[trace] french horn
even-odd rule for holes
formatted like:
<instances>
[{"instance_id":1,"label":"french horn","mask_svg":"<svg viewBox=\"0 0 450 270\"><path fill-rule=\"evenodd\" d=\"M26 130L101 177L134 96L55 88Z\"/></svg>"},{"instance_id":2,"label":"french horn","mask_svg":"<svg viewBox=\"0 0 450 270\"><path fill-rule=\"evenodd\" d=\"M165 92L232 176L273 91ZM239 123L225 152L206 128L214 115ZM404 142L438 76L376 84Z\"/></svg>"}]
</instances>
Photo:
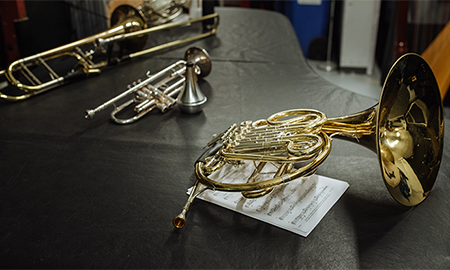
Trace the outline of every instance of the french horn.
<instances>
[{"instance_id":1,"label":"french horn","mask_svg":"<svg viewBox=\"0 0 450 270\"><path fill-rule=\"evenodd\" d=\"M85 119L92 119L96 113L103 110L129 95L133 95L133 97L114 109L111 113L111 119L118 124L128 124L136 121L157 107L163 113L178 102L180 109L185 112L190 113L200 112L207 99L197 84L197 76L203 78L210 74L212 67L210 57L206 50L198 47L191 47L185 53L184 60L180 60L167 67L153 75L147 72L147 77L144 81L139 80L128 86L128 90L102 104L94 109L85 110ZM117 115L132 104L133 106L134 115L128 118L119 118Z\"/></svg>"},{"instance_id":2,"label":"french horn","mask_svg":"<svg viewBox=\"0 0 450 270\"><path fill-rule=\"evenodd\" d=\"M313 174L331 152L331 138L337 138L355 142L377 153L380 169L386 188L395 200L404 206L416 206L427 198L435 182L440 166L443 148L444 132L444 123L443 108L439 90L434 74L424 59L416 54L410 53L402 56L393 64L385 81L378 104L364 111L343 117L328 118L321 111L304 109L290 110L276 113L264 120L246 121L238 125L234 125L213 139L208 145L208 149L195 164L195 172L197 180L181 213L173 219L173 225L178 229L186 225L186 214L193 200L206 189L230 192L240 192L245 198L257 198L270 193L273 188ZM208 176L218 171L226 164L238 165L247 160L252 161L256 164L252 175L242 183L236 184L213 180ZM256 181L259 173L267 163L273 163L278 169L270 180Z\"/></svg>"},{"instance_id":3,"label":"french horn","mask_svg":"<svg viewBox=\"0 0 450 270\"><path fill-rule=\"evenodd\" d=\"M170 6L164 9L167 13L162 21L152 19L156 11L149 5L156 1L145 1L142 5L136 8L125 5L118 6L111 16L111 22L114 26L104 32L40 53L14 61L4 70L0 71L0 76L4 76L11 85L23 92L19 95L8 94L0 92L0 98L11 101L20 101L91 74L99 74L105 68L147 54L204 38L215 34L219 23L219 15L215 13L198 18L179 22L171 22L160 25L149 27L150 24L165 22L171 19L180 13L181 7L176 1L170 1ZM168 29L192 24L206 20L214 20L214 25L210 30L194 36L179 40L172 41L149 48L144 48L149 34ZM74 67L66 74L51 67L50 61L56 60L75 62ZM119 44L118 56L112 54L114 44ZM125 55L124 51L133 52Z\"/></svg>"}]
</instances>

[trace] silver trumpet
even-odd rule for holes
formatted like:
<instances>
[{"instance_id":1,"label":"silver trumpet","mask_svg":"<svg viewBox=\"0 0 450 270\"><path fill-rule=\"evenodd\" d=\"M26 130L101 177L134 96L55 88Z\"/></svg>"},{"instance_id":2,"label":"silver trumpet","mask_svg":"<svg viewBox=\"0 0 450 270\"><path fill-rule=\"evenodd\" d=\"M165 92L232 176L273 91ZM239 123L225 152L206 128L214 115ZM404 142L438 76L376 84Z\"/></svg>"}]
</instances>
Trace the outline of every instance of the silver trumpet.
<instances>
[{"instance_id":1,"label":"silver trumpet","mask_svg":"<svg viewBox=\"0 0 450 270\"><path fill-rule=\"evenodd\" d=\"M198 76L204 78L211 72L211 61L209 55L206 50L198 47L191 47L185 53L184 60L180 60L153 75L147 72L147 77L144 81L139 80L128 86L129 89L94 109L86 110L85 115L85 119L91 119L96 113L105 109L111 105L115 105L115 109L111 112L111 119L119 124L128 124L136 121L156 107L163 113L177 103L183 112L194 113L201 111L207 99L200 89L196 81ZM129 118L119 118L115 116L129 106L134 105L134 111L135 115ZM133 98L116 107L115 103L130 94L134 95Z\"/></svg>"}]
</instances>

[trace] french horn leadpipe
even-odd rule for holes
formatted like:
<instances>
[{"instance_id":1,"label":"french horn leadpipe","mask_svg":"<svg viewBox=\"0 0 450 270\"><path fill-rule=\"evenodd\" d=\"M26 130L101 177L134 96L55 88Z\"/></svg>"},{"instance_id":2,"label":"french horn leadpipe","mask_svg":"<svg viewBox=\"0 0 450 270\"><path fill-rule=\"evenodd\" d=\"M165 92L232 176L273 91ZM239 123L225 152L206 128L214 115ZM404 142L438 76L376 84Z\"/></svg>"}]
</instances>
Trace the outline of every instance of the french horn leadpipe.
<instances>
[{"instance_id":1,"label":"french horn leadpipe","mask_svg":"<svg viewBox=\"0 0 450 270\"><path fill-rule=\"evenodd\" d=\"M148 27L146 21L145 14L129 7L130 14L110 29L92 36L37 54L15 61L9 65L7 69L0 71L0 76L5 76L9 83L25 93L21 95L10 95L0 92L0 98L10 101L21 101L59 86L84 77L90 74L99 74L105 67L109 66L154 52L208 37L216 33L219 23L219 15L215 13L198 18L179 22L172 22L152 27ZM108 54L107 46L109 49L114 44L124 41L135 41L141 48L146 44L141 41L146 41L146 36L153 33L167 29L188 25L210 19L214 19L214 26L208 31L185 39L177 40L145 49L139 49L132 53L122 56L113 58L108 55L108 60L94 62L94 56L101 54L103 55ZM67 74L63 75L59 74L55 69L50 66L49 61L55 59L64 57L74 58L77 63L76 67ZM38 67L47 75L43 76L39 76L34 73L33 69ZM83 50L84 45L91 48L87 50ZM18 79L22 77L22 81Z\"/></svg>"},{"instance_id":2,"label":"french horn leadpipe","mask_svg":"<svg viewBox=\"0 0 450 270\"><path fill-rule=\"evenodd\" d=\"M282 111L262 120L244 122L239 125L233 125L227 130L213 139L208 145L208 149L195 164L196 183L181 213L173 219L173 224L177 229L186 225L186 214L193 200L206 189L218 191L233 192L241 192L244 197L257 198L266 195L273 188L310 175L315 172L331 152L331 138L338 138L357 143L377 153L381 174L385 185L392 197L399 203L406 206L415 206L423 202L428 196L436 180L441 162L444 136L444 122L443 107L439 89L433 72L424 59L416 54L410 53L402 56L392 66L385 81L378 104L361 112L341 117L329 118L321 111L304 109ZM222 169L225 164L233 164L237 166L244 161L253 161L256 165L252 176L238 184L227 183L223 181L210 179L210 175ZM256 176L267 163L273 163L278 169L270 180L256 181Z\"/></svg>"},{"instance_id":3,"label":"french horn leadpipe","mask_svg":"<svg viewBox=\"0 0 450 270\"><path fill-rule=\"evenodd\" d=\"M114 109L111 113L111 119L118 124L127 124L135 122L149 112L156 108L163 112L169 109L179 101L180 110L190 113L195 113L200 111L207 99L198 86L196 81L198 76L202 78L208 76L212 68L210 57L206 50L198 47L191 47L185 53L184 60L180 60L172 64L155 74L146 73L148 78L143 81L139 80L131 85L129 85L129 89L93 109L86 110L85 115L85 119L91 119L99 112L113 105L122 99L130 95L135 96ZM119 118L117 115L126 108L134 104L134 109L135 115L128 118Z\"/></svg>"}]
</instances>

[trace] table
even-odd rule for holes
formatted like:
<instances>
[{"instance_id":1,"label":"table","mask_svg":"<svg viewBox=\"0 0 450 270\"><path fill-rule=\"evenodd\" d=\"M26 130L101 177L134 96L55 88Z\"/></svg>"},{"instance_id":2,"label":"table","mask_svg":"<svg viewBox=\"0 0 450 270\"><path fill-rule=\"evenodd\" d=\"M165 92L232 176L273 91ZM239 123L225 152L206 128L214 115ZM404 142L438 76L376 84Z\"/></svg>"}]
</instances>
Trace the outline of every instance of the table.
<instances>
[{"instance_id":1,"label":"table","mask_svg":"<svg viewBox=\"0 0 450 270\"><path fill-rule=\"evenodd\" d=\"M318 169L317 174L349 182L349 189L307 238L196 199L188 214L186 227L181 230L173 228L172 220L181 210L187 198L185 190L195 182L194 163L213 134L221 132L234 123L265 118L278 111L297 108L319 109L330 117L345 115L363 110L375 104L376 100L345 90L322 79L308 67L288 18L274 12L226 7L216 8L221 20L217 35L191 44L140 58L106 71L100 75L67 85L19 103L0 101L0 179L2 186L0 193L0 267L5 268L353 268L448 268L450 264L450 197L445 194L450 189L449 150L449 127L445 127L445 143L441 169L431 195L418 207L408 208L400 205L391 198L382 181L376 154L354 143L334 140L331 154ZM210 52L213 66L211 74L198 84L209 99L202 112L193 115L182 113L177 106L166 113L153 112L132 125L118 125L109 120L109 109L89 121L84 119L84 111L100 104L125 90L127 84L143 76L147 70L157 71L182 58L185 50L192 45L201 46ZM449 122L449 110L445 107L445 121Z\"/></svg>"}]
</instances>

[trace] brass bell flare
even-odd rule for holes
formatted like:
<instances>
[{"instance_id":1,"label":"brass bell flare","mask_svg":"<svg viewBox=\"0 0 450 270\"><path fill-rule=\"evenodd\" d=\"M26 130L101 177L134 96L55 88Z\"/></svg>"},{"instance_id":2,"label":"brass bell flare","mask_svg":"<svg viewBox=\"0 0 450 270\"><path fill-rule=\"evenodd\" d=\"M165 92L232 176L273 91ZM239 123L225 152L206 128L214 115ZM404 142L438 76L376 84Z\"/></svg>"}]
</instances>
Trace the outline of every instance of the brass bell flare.
<instances>
[{"instance_id":1,"label":"brass bell flare","mask_svg":"<svg viewBox=\"0 0 450 270\"><path fill-rule=\"evenodd\" d=\"M193 46L195 47L191 47L185 52L184 59L184 60L188 62L192 62L194 65L200 69L200 71L198 74L199 77L203 78L209 75L212 69L211 57L210 57L208 52L204 49L197 46Z\"/></svg>"}]
</instances>

